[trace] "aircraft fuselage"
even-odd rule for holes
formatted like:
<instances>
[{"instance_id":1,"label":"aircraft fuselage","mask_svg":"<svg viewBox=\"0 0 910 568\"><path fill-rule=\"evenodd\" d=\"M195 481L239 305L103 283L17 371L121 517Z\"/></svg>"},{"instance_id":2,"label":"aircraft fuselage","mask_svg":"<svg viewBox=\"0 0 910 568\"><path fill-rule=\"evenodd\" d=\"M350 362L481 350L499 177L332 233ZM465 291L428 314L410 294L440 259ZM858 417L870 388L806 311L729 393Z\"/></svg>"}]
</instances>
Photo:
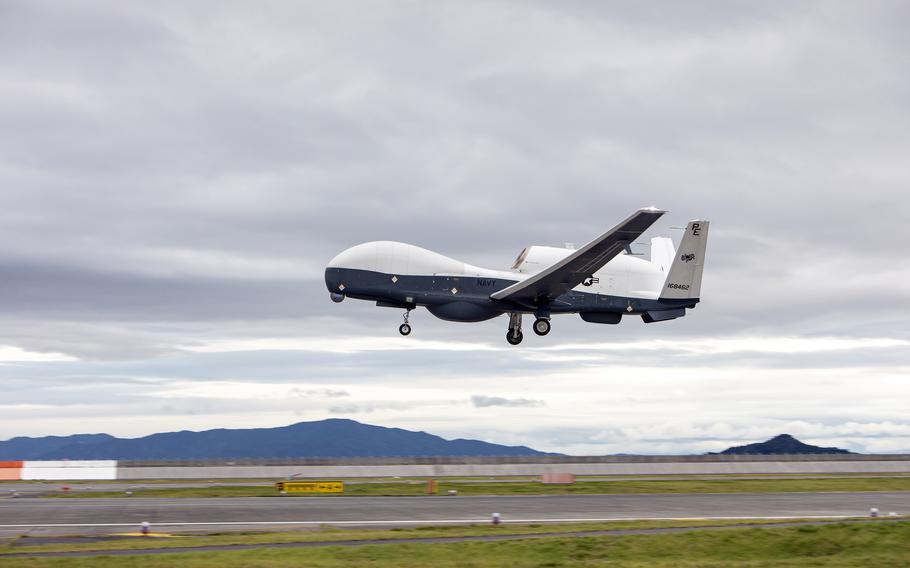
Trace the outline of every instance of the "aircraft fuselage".
<instances>
[{"instance_id":1,"label":"aircraft fuselage","mask_svg":"<svg viewBox=\"0 0 910 568\"><path fill-rule=\"evenodd\" d=\"M351 298L376 302L381 306L407 308L425 306L435 316L448 321L475 322L487 320L506 313L538 313L539 306L491 299L491 295L529 276L520 272L500 271L476 267L413 245L402 243L381 241L361 244L345 251L331 261L325 271L325 280L328 290ZM649 262L624 255L614 259L601 270L594 273L591 283L585 283L549 302L550 313L615 313L619 315L638 315L650 311L672 308L693 307L697 300L684 299L667 302L643 290L636 293L628 289L630 284L657 289L665 274ZM414 267L424 273L415 273ZM385 270L378 270L383 263Z\"/></svg>"},{"instance_id":2,"label":"aircraft fuselage","mask_svg":"<svg viewBox=\"0 0 910 568\"><path fill-rule=\"evenodd\" d=\"M351 247L333 258L325 269L325 283L333 300L339 302L347 298L372 301L379 306L406 309L405 322L399 329L403 335L409 334L408 313L419 305L425 307L435 316L446 321L479 322L505 314L510 314L509 343L521 342L521 314L535 314L534 332L544 336L550 331L549 316L558 313L579 313L586 322L616 324L625 316L640 315L647 324L683 317L686 309L697 305L707 221L690 222L681 247L683 254L679 255L668 238L652 238L652 261L619 252L630 240L622 231L632 226L639 234L652 220L662 212L644 208L615 228L581 249L533 246L525 248L510 270L493 270L468 264L414 245L389 241L375 241ZM662 256L654 252L663 249Z\"/></svg>"}]
</instances>

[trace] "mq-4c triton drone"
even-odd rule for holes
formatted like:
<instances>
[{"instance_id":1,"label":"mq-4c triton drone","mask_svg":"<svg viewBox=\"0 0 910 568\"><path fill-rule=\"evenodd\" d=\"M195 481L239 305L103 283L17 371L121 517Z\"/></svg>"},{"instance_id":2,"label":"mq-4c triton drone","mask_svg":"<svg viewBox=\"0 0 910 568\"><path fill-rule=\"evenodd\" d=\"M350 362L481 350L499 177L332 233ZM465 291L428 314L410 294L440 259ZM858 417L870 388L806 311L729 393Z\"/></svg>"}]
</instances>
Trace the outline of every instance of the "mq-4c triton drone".
<instances>
[{"instance_id":1,"label":"mq-4c triton drone","mask_svg":"<svg viewBox=\"0 0 910 568\"><path fill-rule=\"evenodd\" d=\"M652 237L650 261L631 255L631 244L666 211L646 207L637 211L604 234L578 249L537 246L529 246L523 250L510 270L492 270L470 265L419 247L399 242L381 241L365 243L349 248L332 259L325 270L325 282L333 301L340 302L346 297L377 302L377 306L406 309L399 331L403 336L412 332L407 317L416 306L425 306L431 314L446 321L479 322L509 313L507 341L514 346L522 342L521 328L522 313L534 314L533 331L540 336L550 333L550 315L558 313L578 313L587 323L618 324L624 315L640 315L646 324L683 317L687 308L694 308L699 299L709 221L695 220L687 224L679 249L674 251L672 239L665 237Z\"/></svg>"}]
</instances>

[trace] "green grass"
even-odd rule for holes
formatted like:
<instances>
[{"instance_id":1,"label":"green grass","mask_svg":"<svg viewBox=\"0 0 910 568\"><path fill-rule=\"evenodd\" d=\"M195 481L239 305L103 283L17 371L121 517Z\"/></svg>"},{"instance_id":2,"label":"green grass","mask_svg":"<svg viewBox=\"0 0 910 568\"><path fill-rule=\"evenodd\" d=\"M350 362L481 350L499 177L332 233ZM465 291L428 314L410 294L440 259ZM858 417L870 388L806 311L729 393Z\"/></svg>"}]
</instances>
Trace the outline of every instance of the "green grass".
<instances>
[{"instance_id":1,"label":"green grass","mask_svg":"<svg viewBox=\"0 0 910 568\"><path fill-rule=\"evenodd\" d=\"M525 495L671 493L726 493L868 491L910 491L910 477L864 478L839 477L819 479L794 478L785 479L627 479L612 481L579 481L571 485L545 485L536 481L506 482L489 481L468 483L440 480L438 485L439 495L445 495L449 489L456 489L459 495ZM133 497L177 498L182 497L246 497L279 496L273 486L227 486L221 487L131 489ZM425 480L409 482L346 483L345 493L337 496L380 496L425 495ZM75 492L50 492L47 497L72 498L127 497L123 491ZM306 497L313 494L289 494L288 498Z\"/></svg>"},{"instance_id":2,"label":"green grass","mask_svg":"<svg viewBox=\"0 0 910 568\"><path fill-rule=\"evenodd\" d=\"M29 552L116 550L133 550L147 548L166 548L220 545L241 545L298 542L363 540L391 540L413 538L449 537L496 535L519 535L549 533L564 533L607 530L749 525L764 524L778 524L791 521L761 520L750 521L736 520L708 520L646 521L619 521L579 523L554 523L506 524L495 526L488 524L480 524L445 526L429 526L387 529L348 529L326 526L317 529L286 532L243 532L237 531L199 535L191 535L170 539L134 537L129 539L78 543L30 544L33 540L40 543L40 539L32 539L27 536L19 537L14 546L12 542L0 547L0 559L3 554Z\"/></svg>"},{"instance_id":3,"label":"green grass","mask_svg":"<svg viewBox=\"0 0 910 568\"><path fill-rule=\"evenodd\" d=\"M397 544L289 549L258 549L245 551L192 553L124 557L0 559L0 567L29 567L108 568L116 566L211 568L275 568L289 566L305 566L315 568L359 567L382 568L412 568L430 566L442 568L589 567L602 566L674 568L843 567L870 566L910 566L910 522L866 522L816 526L711 530L671 534L583 537L551 537L540 539L504 542L471 542L436 544Z\"/></svg>"}]
</instances>

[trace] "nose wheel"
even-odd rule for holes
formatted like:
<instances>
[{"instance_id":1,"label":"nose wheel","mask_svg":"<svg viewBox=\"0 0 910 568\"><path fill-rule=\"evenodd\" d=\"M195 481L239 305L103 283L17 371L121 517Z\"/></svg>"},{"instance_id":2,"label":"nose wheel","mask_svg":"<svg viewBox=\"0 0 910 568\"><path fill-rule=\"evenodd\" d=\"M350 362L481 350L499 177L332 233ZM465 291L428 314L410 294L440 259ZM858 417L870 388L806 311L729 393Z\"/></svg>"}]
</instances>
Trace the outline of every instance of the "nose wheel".
<instances>
[{"instance_id":1,"label":"nose wheel","mask_svg":"<svg viewBox=\"0 0 910 568\"><path fill-rule=\"evenodd\" d=\"M533 328L534 332L539 336L544 336L548 334L551 329L551 325L549 320L544 318L539 318L534 321Z\"/></svg>"},{"instance_id":2,"label":"nose wheel","mask_svg":"<svg viewBox=\"0 0 910 568\"><path fill-rule=\"evenodd\" d=\"M411 332L411 327L408 322L411 309L407 309L404 315L403 314L404 323L399 326L399 333L403 336L408 336Z\"/></svg>"},{"instance_id":3,"label":"nose wheel","mask_svg":"<svg viewBox=\"0 0 910 568\"><path fill-rule=\"evenodd\" d=\"M517 345L521 343L523 339L523 335L521 331L521 323L522 313L511 313L510 316L509 328L506 335L507 342L511 345Z\"/></svg>"}]
</instances>

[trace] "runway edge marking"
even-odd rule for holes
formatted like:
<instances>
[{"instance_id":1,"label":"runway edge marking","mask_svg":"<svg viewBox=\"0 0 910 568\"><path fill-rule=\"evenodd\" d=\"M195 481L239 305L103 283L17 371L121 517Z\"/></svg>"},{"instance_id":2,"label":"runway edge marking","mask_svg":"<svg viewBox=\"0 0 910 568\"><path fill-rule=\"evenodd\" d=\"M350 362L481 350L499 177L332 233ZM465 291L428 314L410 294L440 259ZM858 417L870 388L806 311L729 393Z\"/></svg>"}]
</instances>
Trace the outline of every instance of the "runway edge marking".
<instances>
[{"instance_id":1,"label":"runway edge marking","mask_svg":"<svg viewBox=\"0 0 910 568\"><path fill-rule=\"evenodd\" d=\"M862 515L789 515L787 516L711 516L689 517L620 517L598 518L550 518L546 519L526 518L507 518L502 521L509 524L520 523L599 522L642 521L759 520L835 519L867 518ZM428 520L365 520L361 521L351 520L327 521L222 521L202 522L156 521L152 523L156 526L229 526L258 525L262 526L273 525L380 525L403 524L437 524L490 523L489 517L469 519ZM38 524L0 524L0 528L50 528L111 527L136 526L135 522L129 523L60 523Z\"/></svg>"}]
</instances>

